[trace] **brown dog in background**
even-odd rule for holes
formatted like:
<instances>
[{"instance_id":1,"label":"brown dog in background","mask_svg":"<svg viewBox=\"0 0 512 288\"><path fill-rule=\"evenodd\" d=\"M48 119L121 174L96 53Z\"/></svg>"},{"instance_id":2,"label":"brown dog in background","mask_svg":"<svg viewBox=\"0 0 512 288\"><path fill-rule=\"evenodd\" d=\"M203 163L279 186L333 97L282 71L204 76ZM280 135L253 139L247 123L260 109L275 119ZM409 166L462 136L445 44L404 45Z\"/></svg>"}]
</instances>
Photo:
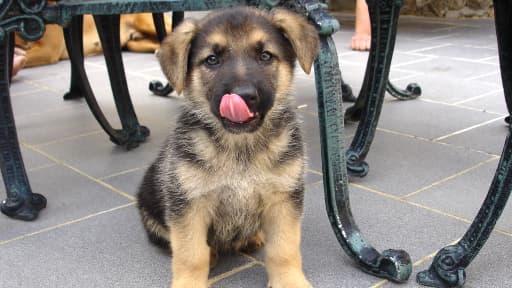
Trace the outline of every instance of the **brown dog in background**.
<instances>
[{"instance_id":1,"label":"brown dog in background","mask_svg":"<svg viewBox=\"0 0 512 288\"><path fill-rule=\"evenodd\" d=\"M29 42L22 39L17 35L15 40L16 46L26 50L26 59L25 67L31 67L43 65L53 64L61 60L70 58L67 53L62 26L54 24L47 24L46 31L42 38L33 42ZM158 49L159 44L151 13L139 13L137 14L122 14L120 17L120 39L121 47L129 51L138 52L154 52ZM84 15L83 26L83 40L84 56L100 55L103 51L92 15ZM171 26L168 17L165 17L166 23L166 31L171 31Z\"/></svg>"}]
</instances>

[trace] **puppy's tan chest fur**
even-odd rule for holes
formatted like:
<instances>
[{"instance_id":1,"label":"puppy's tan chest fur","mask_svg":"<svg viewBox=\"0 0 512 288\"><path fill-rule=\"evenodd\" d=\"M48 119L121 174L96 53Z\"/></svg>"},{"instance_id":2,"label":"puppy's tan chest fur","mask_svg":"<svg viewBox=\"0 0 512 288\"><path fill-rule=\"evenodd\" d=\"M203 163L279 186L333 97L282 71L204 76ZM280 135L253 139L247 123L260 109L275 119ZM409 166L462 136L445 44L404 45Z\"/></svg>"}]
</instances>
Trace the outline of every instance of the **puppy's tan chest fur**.
<instances>
[{"instance_id":1,"label":"puppy's tan chest fur","mask_svg":"<svg viewBox=\"0 0 512 288\"><path fill-rule=\"evenodd\" d=\"M194 141L192 149L208 166L200 166L193 164L178 165L177 176L185 181L179 181L185 184L185 190L191 199L211 196L218 197L222 194L242 194L231 198L243 200L248 197L269 197L278 192L289 191L297 182L298 177L302 177L303 159L299 158L285 163L278 163L279 154L286 150L289 140L289 132L285 131L274 140L270 146L262 152L253 152L241 151L244 147L236 147L237 143L232 143L231 148L221 151L211 144L208 136L203 132L199 131L192 134ZM243 138L242 143L249 141ZM205 186L205 182L211 184Z\"/></svg>"},{"instance_id":2,"label":"puppy's tan chest fur","mask_svg":"<svg viewBox=\"0 0 512 288\"><path fill-rule=\"evenodd\" d=\"M289 193L302 175L303 169L303 158L298 158L283 164L277 162L279 155L288 145L289 136L286 131L275 140L271 146L262 153L251 155L250 159L240 159L233 150L220 151L210 144L206 134L198 132L193 135L194 143L192 150L208 163L208 167L203 167L193 164L178 165L177 174L189 199L193 201L207 201L214 237L212 241L221 243L246 240L259 231L261 214L267 207L280 200L289 200ZM218 246L223 244L213 244Z\"/></svg>"}]
</instances>

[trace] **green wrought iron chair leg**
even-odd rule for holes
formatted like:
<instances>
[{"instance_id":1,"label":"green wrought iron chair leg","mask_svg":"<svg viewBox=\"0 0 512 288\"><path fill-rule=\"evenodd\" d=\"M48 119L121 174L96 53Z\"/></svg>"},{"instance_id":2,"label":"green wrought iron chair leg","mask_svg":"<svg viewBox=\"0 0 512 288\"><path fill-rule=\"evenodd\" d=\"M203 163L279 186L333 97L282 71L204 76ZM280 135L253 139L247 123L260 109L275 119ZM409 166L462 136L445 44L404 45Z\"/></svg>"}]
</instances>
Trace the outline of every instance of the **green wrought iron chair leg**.
<instances>
[{"instance_id":1,"label":"green wrought iron chair leg","mask_svg":"<svg viewBox=\"0 0 512 288\"><path fill-rule=\"evenodd\" d=\"M135 148L149 136L150 132L148 128L139 124L131 101L127 83L121 54L120 35L120 15L94 15L94 18L102 46L106 62L113 94L117 110L121 121L123 137L119 138L110 138L115 144L124 146L128 149Z\"/></svg>"},{"instance_id":2,"label":"green wrought iron chair leg","mask_svg":"<svg viewBox=\"0 0 512 288\"><path fill-rule=\"evenodd\" d=\"M347 167L349 175L354 176L363 177L368 173L369 167L365 160L374 137L381 110L393 52L395 40L398 18L402 2L389 0L387 1L367 0L371 21L372 39L371 48L362 89L361 94L354 107L357 107L346 112L352 114L346 117L353 117L354 114L360 114L360 120L357 131L349 148L346 153L347 161Z\"/></svg>"},{"instance_id":3,"label":"green wrought iron chair leg","mask_svg":"<svg viewBox=\"0 0 512 288\"><path fill-rule=\"evenodd\" d=\"M396 98L400 100L410 100L415 99L420 96L421 96L422 91L420 86L416 83L412 83L408 84L405 90L403 90L397 87L388 80L386 87L386 91L391 95Z\"/></svg>"},{"instance_id":4,"label":"green wrought iron chair leg","mask_svg":"<svg viewBox=\"0 0 512 288\"><path fill-rule=\"evenodd\" d=\"M70 67L71 72L70 85L69 91L64 94L63 99L68 100L79 99L84 97L84 93L80 88L80 76L79 69L84 69L83 65L83 61L74 61L76 62L71 62ZM77 26L72 28L70 27L63 27L65 41L67 50L69 55L69 51L75 46L71 43L70 39L71 35L71 31L82 31L83 23L80 21L72 21L71 25ZM77 49L82 49L82 45L83 41L80 43L74 43L77 45ZM77 63L83 66L80 68L75 67L74 63ZM79 32L81 36L83 32ZM78 17L81 19L83 17Z\"/></svg>"},{"instance_id":5,"label":"green wrought iron chair leg","mask_svg":"<svg viewBox=\"0 0 512 288\"><path fill-rule=\"evenodd\" d=\"M5 187L7 198L0 203L0 209L3 214L17 219L29 221L37 218L40 210L46 207L46 198L40 194L32 193L21 154L10 99L9 87L12 68L12 58L14 46L12 33L8 33L4 36L4 40L0 42L0 147L0 167Z\"/></svg>"},{"instance_id":6,"label":"green wrought iron chair leg","mask_svg":"<svg viewBox=\"0 0 512 288\"><path fill-rule=\"evenodd\" d=\"M352 216L350 208L347 172L345 165L345 157L343 147L343 114L340 85L341 77L338 66L335 46L330 36L321 36L321 51L315 63L315 68L319 115L321 140L321 152L323 167L325 197L327 210L329 219L338 241L349 256L358 263L363 271L371 274L398 282L406 282L412 271L411 260L407 252L400 250L386 250L381 254L368 243L359 230Z\"/></svg>"},{"instance_id":7,"label":"green wrought iron chair leg","mask_svg":"<svg viewBox=\"0 0 512 288\"><path fill-rule=\"evenodd\" d=\"M114 143L121 143L126 142L126 134L121 130L113 128L103 113L97 102L91 87L90 86L84 65L82 29L83 23L83 16L79 15L72 18L71 22L66 30L66 35L65 39L71 63L72 71L75 71L77 81L79 88L76 90L81 92L84 97L93 115L103 129L110 137L110 139L115 139Z\"/></svg>"},{"instance_id":8,"label":"green wrought iron chair leg","mask_svg":"<svg viewBox=\"0 0 512 288\"><path fill-rule=\"evenodd\" d=\"M466 278L465 269L477 255L490 235L504 208L512 190L512 126L509 125L509 133L506 139L498 166L487 195L475 219L463 237L457 244L445 247L438 252L428 270L418 273L417 282L423 285L435 287L463 287ZM502 80L507 107L512 103L512 53L512 17L512 3L508 1L496 1L494 3L496 28Z\"/></svg>"},{"instance_id":9,"label":"green wrought iron chair leg","mask_svg":"<svg viewBox=\"0 0 512 288\"><path fill-rule=\"evenodd\" d=\"M167 96L174 91L168 82L165 86L161 81L156 80L152 80L149 85L149 90L154 94L158 96ZM157 29L157 33L159 38L159 41L162 42L166 34L164 21L162 13L159 15L153 14L154 22ZM176 27L180 23L184 20L184 11L172 12L172 28Z\"/></svg>"}]
</instances>

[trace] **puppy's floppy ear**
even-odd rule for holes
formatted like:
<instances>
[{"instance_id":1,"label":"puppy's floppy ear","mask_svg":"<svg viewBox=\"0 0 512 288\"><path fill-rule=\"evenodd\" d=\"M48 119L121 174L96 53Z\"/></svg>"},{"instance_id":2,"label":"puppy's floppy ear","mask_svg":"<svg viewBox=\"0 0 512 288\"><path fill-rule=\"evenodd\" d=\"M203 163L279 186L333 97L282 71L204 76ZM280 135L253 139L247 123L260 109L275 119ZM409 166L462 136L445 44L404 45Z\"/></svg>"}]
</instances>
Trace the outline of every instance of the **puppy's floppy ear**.
<instances>
[{"instance_id":1,"label":"puppy's floppy ear","mask_svg":"<svg viewBox=\"0 0 512 288\"><path fill-rule=\"evenodd\" d=\"M274 9L271 13L271 22L282 31L291 43L294 49L302 69L309 74L311 70L311 67L318 53L319 47L319 39L317 30L302 16L293 12L282 9Z\"/></svg>"},{"instance_id":2,"label":"puppy's floppy ear","mask_svg":"<svg viewBox=\"0 0 512 288\"><path fill-rule=\"evenodd\" d=\"M163 41L157 54L163 72L176 92L180 95L183 90L187 71L187 66L188 58L191 42L198 30L198 26L194 21L187 20L181 24L171 33Z\"/></svg>"}]
</instances>

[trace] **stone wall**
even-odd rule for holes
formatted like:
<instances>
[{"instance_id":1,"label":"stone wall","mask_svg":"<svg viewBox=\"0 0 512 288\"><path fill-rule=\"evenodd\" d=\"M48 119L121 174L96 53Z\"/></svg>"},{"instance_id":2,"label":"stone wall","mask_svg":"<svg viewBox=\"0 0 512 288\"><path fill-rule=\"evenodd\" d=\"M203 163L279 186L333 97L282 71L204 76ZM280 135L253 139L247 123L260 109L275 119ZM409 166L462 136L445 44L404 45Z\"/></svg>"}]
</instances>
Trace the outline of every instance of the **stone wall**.
<instances>
[{"instance_id":1,"label":"stone wall","mask_svg":"<svg viewBox=\"0 0 512 288\"><path fill-rule=\"evenodd\" d=\"M464 18L468 18L493 17L493 8L492 0L402 0L403 2L402 14L435 17ZM354 11L354 6L355 0L329 0L329 8L336 11Z\"/></svg>"},{"instance_id":2,"label":"stone wall","mask_svg":"<svg viewBox=\"0 0 512 288\"><path fill-rule=\"evenodd\" d=\"M493 16L493 8L492 0L404 0L404 4L402 9L402 13L412 15L417 15L435 17L447 17L451 18L468 17L488 17Z\"/></svg>"}]
</instances>

